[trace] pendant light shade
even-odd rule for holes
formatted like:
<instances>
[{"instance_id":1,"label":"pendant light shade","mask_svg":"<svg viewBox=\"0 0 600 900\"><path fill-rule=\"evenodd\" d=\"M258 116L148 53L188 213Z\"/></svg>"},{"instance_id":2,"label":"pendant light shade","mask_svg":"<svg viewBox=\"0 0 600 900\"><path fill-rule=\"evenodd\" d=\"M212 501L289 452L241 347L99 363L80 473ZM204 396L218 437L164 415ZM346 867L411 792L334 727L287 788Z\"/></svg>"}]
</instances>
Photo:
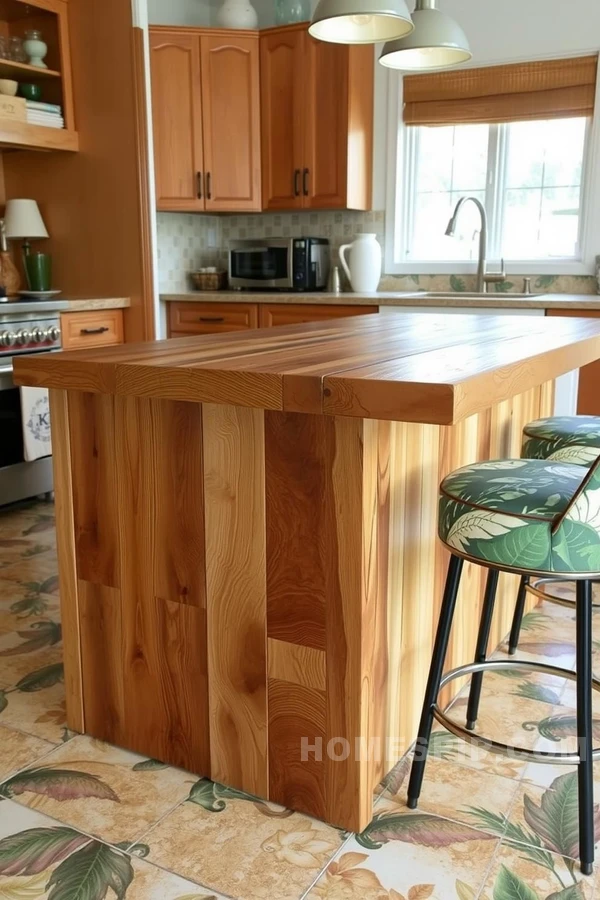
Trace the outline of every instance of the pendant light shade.
<instances>
[{"instance_id":1,"label":"pendant light shade","mask_svg":"<svg viewBox=\"0 0 600 900\"><path fill-rule=\"evenodd\" d=\"M366 44L392 40L410 34L413 30L414 26L405 0L319 0L308 31L314 38L328 42L346 44Z\"/></svg>"},{"instance_id":2,"label":"pendant light shade","mask_svg":"<svg viewBox=\"0 0 600 900\"><path fill-rule=\"evenodd\" d=\"M408 71L418 71L456 66L471 59L472 55L466 35L458 23L450 16L435 7L435 0L417 0L417 6L412 15L415 28L411 34L401 39L388 41L381 52L380 63L386 67Z\"/></svg>"}]
</instances>

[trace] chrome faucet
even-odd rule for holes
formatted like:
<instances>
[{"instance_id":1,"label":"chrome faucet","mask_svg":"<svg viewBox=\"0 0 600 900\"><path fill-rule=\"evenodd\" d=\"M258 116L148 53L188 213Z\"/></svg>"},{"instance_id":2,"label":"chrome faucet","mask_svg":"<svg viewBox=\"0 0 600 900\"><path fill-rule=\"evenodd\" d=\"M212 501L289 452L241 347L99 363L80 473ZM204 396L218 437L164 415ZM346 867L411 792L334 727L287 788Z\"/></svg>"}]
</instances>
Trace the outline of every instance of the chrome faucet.
<instances>
[{"instance_id":1,"label":"chrome faucet","mask_svg":"<svg viewBox=\"0 0 600 900\"><path fill-rule=\"evenodd\" d=\"M462 207L466 202L471 201L475 204L480 214L481 224L479 239L479 254L477 274L477 292L482 293L487 292L487 284L492 283L499 283L505 280L506 276L503 259L500 273L487 273L487 216L485 208L479 199L473 196L464 196L459 199L447 226L445 234L454 237L458 216Z\"/></svg>"}]
</instances>

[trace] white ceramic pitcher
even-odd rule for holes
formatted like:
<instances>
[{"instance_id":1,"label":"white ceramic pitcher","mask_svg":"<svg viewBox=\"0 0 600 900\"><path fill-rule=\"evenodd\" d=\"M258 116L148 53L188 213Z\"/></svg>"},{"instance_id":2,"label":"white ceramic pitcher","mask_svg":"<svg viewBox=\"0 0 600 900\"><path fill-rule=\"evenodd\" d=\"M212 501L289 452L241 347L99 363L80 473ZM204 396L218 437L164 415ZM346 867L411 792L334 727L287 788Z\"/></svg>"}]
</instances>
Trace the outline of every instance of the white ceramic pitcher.
<instances>
[{"instance_id":1,"label":"white ceramic pitcher","mask_svg":"<svg viewBox=\"0 0 600 900\"><path fill-rule=\"evenodd\" d=\"M351 244L342 245L339 250L340 261L344 271L349 279L353 291L369 293L376 291L380 280L382 267L382 251L375 234L358 234ZM349 259L346 261L346 253L349 249Z\"/></svg>"}]
</instances>

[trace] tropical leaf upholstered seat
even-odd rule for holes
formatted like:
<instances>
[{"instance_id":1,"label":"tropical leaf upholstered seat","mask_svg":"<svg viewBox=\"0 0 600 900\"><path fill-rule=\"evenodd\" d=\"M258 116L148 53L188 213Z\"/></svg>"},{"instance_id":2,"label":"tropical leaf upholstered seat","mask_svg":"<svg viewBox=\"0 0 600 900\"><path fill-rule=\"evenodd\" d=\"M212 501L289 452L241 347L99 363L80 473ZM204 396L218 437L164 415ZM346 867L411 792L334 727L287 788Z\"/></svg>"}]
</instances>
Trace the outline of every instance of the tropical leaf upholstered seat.
<instances>
[{"instance_id":1,"label":"tropical leaf upholstered seat","mask_svg":"<svg viewBox=\"0 0 600 900\"><path fill-rule=\"evenodd\" d=\"M579 415L581 416L558 416L540 419L530 423L523 429L523 438L522 457L530 459L551 460L590 467L600 454L600 417Z\"/></svg>"},{"instance_id":2,"label":"tropical leaf upholstered seat","mask_svg":"<svg viewBox=\"0 0 600 900\"><path fill-rule=\"evenodd\" d=\"M453 551L468 558L504 569L523 572L590 576L600 573L600 469L598 461L592 468L543 460L507 459L474 464L454 471L443 481L440 488L439 533L441 540Z\"/></svg>"}]
</instances>

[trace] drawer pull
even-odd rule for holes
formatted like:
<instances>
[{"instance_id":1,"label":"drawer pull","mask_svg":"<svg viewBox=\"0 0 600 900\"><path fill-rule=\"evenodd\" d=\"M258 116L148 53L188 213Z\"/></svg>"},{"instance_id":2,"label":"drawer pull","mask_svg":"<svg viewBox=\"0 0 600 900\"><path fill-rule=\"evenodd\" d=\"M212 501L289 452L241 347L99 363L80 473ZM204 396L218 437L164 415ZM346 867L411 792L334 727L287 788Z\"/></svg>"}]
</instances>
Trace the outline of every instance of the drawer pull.
<instances>
[{"instance_id":1,"label":"drawer pull","mask_svg":"<svg viewBox=\"0 0 600 900\"><path fill-rule=\"evenodd\" d=\"M225 317L209 316L202 316L198 318L200 322L211 323L221 323L225 321Z\"/></svg>"},{"instance_id":2,"label":"drawer pull","mask_svg":"<svg viewBox=\"0 0 600 900\"><path fill-rule=\"evenodd\" d=\"M294 169L294 196L296 197L300 196L300 183L301 169Z\"/></svg>"},{"instance_id":3,"label":"drawer pull","mask_svg":"<svg viewBox=\"0 0 600 900\"><path fill-rule=\"evenodd\" d=\"M198 171L196 174L197 196L197 199L202 199L202 180L203 182L202 172Z\"/></svg>"},{"instance_id":4,"label":"drawer pull","mask_svg":"<svg viewBox=\"0 0 600 900\"><path fill-rule=\"evenodd\" d=\"M207 171L206 178L206 199L210 200L211 198L212 200L211 185L211 173Z\"/></svg>"},{"instance_id":5,"label":"drawer pull","mask_svg":"<svg viewBox=\"0 0 600 900\"><path fill-rule=\"evenodd\" d=\"M100 334L110 331L110 327L105 326L94 328L84 328L80 329L80 335L91 335Z\"/></svg>"}]
</instances>

